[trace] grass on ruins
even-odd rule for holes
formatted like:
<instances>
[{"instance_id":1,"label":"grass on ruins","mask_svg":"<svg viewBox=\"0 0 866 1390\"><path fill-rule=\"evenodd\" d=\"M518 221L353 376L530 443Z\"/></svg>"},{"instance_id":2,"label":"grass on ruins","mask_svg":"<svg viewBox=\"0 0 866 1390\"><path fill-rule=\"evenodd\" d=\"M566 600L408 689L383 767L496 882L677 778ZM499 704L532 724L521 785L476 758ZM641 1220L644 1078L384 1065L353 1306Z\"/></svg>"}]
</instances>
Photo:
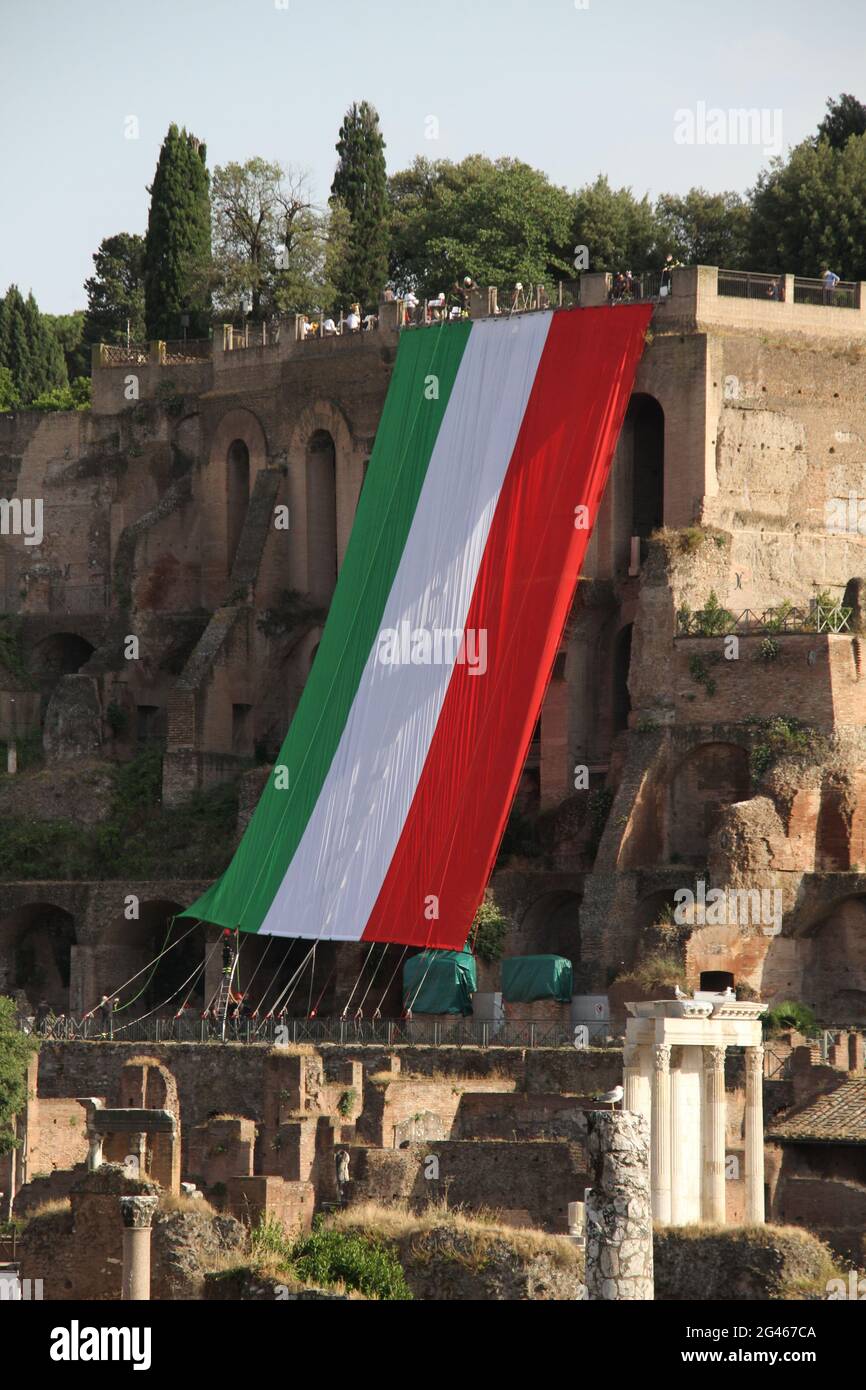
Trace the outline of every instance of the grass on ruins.
<instances>
[{"instance_id":1,"label":"grass on ruins","mask_svg":"<svg viewBox=\"0 0 866 1390\"><path fill-rule=\"evenodd\" d=\"M113 801L108 817L92 827L75 822L75 807L69 807L69 817L47 820L23 817L4 818L0 838L0 878L10 880L209 878L218 876L226 868L234 849L237 812L237 786L232 782L198 793L176 809L163 807L161 800L162 754L160 748L148 748L131 762L113 767Z\"/></svg>"}]
</instances>

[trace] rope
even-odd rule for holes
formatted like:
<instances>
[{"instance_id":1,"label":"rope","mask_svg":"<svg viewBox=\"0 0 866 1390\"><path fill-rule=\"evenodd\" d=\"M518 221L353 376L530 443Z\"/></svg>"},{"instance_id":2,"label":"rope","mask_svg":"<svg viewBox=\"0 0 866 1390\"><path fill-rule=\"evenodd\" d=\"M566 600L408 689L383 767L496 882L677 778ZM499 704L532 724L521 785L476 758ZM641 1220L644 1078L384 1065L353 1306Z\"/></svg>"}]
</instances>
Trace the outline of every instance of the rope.
<instances>
[{"instance_id":1,"label":"rope","mask_svg":"<svg viewBox=\"0 0 866 1390\"><path fill-rule=\"evenodd\" d=\"M408 950L408 946L404 946L403 950L381 996L379 1003L374 1011L372 1016L374 1020L381 1017L381 1009L388 992L400 968Z\"/></svg>"},{"instance_id":2,"label":"rope","mask_svg":"<svg viewBox=\"0 0 866 1390\"><path fill-rule=\"evenodd\" d=\"M371 943L367 955L361 966L353 986L340 1017L344 1019L346 1016L353 997L371 957L375 943Z\"/></svg>"},{"instance_id":3,"label":"rope","mask_svg":"<svg viewBox=\"0 0 866 1390\"><path fill-rule=\"evenodd\" d=\"M190 980L193 980L205 970L208 960L207 956L194 970L168 998L164 1000L146 1013L138 1018L130 1021L114 1031L121 1032L145 1020L161 1009L180 993Z\"/></svg>"},{"instance_id":4,"label":"rope","mask_svg":"<svg viewBox=\"0 0 866 1390\"><path fill-rule=\"evenodd\" d=\"M383 943L383 948L378 961L373 971L369 982L356 1011L355 1018L360 1020L363 1016L363 1008L364 1004L387 953L388 943Z\"/></svg>"},{"instance_id":5,"label":"rope","mask_svg":"<svg viewBox=\"0 0 866 1390\"><path fill-rule=\"evenodd\" d=\"M197 919L188 930L175 942L157 956L153 962L148 962L137 972L111 993L119 995L121 991L154 965L166 954L180 944L202 923ZM84 1014L84 1019L88 1019L96 1013L96 1007Z\"/></svg>"}]
</instances>

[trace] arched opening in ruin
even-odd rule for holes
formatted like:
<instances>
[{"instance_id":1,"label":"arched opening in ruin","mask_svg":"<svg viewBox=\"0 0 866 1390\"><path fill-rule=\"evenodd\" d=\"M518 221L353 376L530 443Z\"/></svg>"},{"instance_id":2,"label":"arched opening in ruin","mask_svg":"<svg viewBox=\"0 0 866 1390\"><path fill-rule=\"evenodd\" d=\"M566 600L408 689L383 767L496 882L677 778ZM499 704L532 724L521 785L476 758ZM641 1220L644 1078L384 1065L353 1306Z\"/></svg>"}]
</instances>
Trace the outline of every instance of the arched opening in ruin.
<instances>
[{"instance_id":1,"label":"arched opening in ruin","mask_svg":"<svg viewBox=\"0 0 866 1390\"><path fill-rule=\"evenodd\" d=\"M633 629L633 624L628 624L620 630L615 639L614 646L612 702L614 734L628 728L628 721L631 708L631 701L628 686L628 678L630 666Z\"/></svg>"},{"instance_id":2,"label":"arched opening in ruin","mask_svg":"<svg viewBox=\"0 0 866 1390\"><path fill-rule=\"evenodd\" d=\"M844 805L843 788L826 783L822 790L819 813L816 830L816 846L815 867L817 871L834 872L850 870L850 828Z\"/></svg>"},{"instance_id":3,"label":"arched opening in ruin","mask_svg":"<svg viewBox=\"0 0 866 1390\"><path fill-rule=\"evenodd\" d=\"M328 601L333 593L337 577L336 451L333 437L327 430L316 429L310 437L306 449L307 546L308 564L308 591L316 599Z\"/></svg>"},{"instance_id":4,"label":"arched opening in ruin","mask_svg":"<svg viewBox=\"0 0 866 1390\"><path fill-rule=\"evenodd\" d=\"M626 417L626 428L631 431L632 445L632 515L631 534L644 540L664 523L664 413L656 398L644 393L636 393L631 398Z\"/></svg>"},{"instance_id":5,"label":"arched opening in ruin","mask_svg":"<svg viewBox=\"0 0 866 1390\"><path fill-rule=\"evenodd\" d=\"M92 644L78 634L69 632L58 632L50 635L42 640L34 649L31 667L34 677L42 684L46 686L52 685L63 676L77 673L86 663L92 655L95 649Z\"/></svg>"},{"instance_id":6,"label":"arched opening in ruin","mask_svg":"<svg viewBox=\"0 0 866 1390\"><path fill-rule=\"evenodd\" d=\"M231 572L247 513L250 493L250 457L248 445L242 439L235 439L229 447L227 455L226 489L227 507L227 570Z\"/></svg>"},{"instance_id":7,"label":"arched opening in ruin","mask_svg":"<svg viewBox=\"0 0 866 1390\"><path fill-rule=\"evenodd\" d=\"M516 953L528 955L539 954L554 954L561 955L571 960L574 966L579 962L581 953L579 915L581 895L574 890L557 890L543 894L531 904L521 918L516 939Z\"/></svg>"},{"instance_id":8,"label":"arched opening in ruin","mask_svg":"<svg viewBox=\"0 0 866 1390\"><path fill-rule=\"evenodd\" d=\"M131 895L125 901L123 911L101 928L99 942L101 950L100 974L94 985L95 998L85 1000L86 1007L93 1007L104 992L117 992L125 981L137 976L127 988L120 990L121 1005L120 1022L125 1023L152 1009L165 1016L172 1015L183 1002L192 983L191 977L205 956L205 928L199 924L190 933L188 921L170 923L183 909L181 904L169 899L137 900ZM197 979L189 1003L199 1008L203 1005L204 975Z\"/></svg>"},{"instance_id":9,"label":"arched opening in ruin","mask_svg":"<svg viewBox=\"0 0 866 1390\"><path fill-rule=\"evenodd\" d=\"M866 896L859 895L839 901L811 930L807 938L801 940L803 951L803 998L814 1010L819 1020L827 1027L866 1023Z\"/></svg>"},{"instance_id":10,"label":"arched opening in ruin","mask_svg":"<svg viewBox=\"0 0 866 1390\"><path fill-rule=\"evenodd\" d=\"M69 991L72 948L76 940L74 917L69 912L53 904L40 902L24 906L0 920L0 994L13 995L22 990L34 1012L43 1000L57 1013L69 1012Z\"/></svg>"},{"instance_id":11,"label":"arched opening in ruin","mask_svg":"<svg viewBox=\"0 0 866 1390\"><path fill-rule=\"evenodd\" d=\"M674 773L671 784L670 847L671 860L700 865L707 861L709 838L716 827L724 807L747 798L750 790L749 758L745 748L734 744L714 742L700 745L689 752L680 762Z\"/></svg>"}]
</instances>

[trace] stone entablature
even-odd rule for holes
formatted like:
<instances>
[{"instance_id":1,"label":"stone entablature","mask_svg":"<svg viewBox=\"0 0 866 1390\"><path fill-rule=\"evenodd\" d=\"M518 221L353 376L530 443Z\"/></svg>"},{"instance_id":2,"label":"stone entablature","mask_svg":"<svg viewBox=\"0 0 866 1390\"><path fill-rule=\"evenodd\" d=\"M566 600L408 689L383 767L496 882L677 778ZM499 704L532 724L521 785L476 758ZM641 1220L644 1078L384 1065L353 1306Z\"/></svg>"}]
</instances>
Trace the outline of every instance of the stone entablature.
<instances>
[{"instance_id":1,"label":"stone entablature","mask_svg":"<svg viewBox=\"0 0 866 1390\"><path fill-rule=\"evenodd\" d=\"M651 1132L653 1217L662 1225L687 1224L703 1220L722 1225L726 1223L726 1128L725 1055L729 1046L746 1049L745 1160L746 1224L764 1222L763 1053L761 1019L768 1005L734 1000L721 995L697 1000L659 1000L629 1004L624 1055L624 1109L646 1116Z\"/></svg>"}]
</instances>

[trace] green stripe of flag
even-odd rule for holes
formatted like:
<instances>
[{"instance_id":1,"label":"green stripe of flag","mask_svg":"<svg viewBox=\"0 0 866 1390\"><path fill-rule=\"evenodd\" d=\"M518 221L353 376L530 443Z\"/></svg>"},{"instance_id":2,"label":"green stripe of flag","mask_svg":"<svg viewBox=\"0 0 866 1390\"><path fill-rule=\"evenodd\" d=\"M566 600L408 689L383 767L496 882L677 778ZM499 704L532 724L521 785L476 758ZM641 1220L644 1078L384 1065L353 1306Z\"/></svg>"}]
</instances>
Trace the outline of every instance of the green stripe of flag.
<instances>
[{"instance_id":1,"label":"green stripe of flag","mask_svg":"<svg viewBox=\"0 0 866 1390\"><path fill-rule=\"evenodd\" d=\"M346 554L316 658L275 767L288 769L288 790L279 788L272 773L230 867L210 889L181 915L232 928L257 931L301 839L335 753L369 655L380 630L383 612L403 553L433 449L469 337L471 322L461 322L401 335L397 357Z\"/></svg>"}]
</instances>

